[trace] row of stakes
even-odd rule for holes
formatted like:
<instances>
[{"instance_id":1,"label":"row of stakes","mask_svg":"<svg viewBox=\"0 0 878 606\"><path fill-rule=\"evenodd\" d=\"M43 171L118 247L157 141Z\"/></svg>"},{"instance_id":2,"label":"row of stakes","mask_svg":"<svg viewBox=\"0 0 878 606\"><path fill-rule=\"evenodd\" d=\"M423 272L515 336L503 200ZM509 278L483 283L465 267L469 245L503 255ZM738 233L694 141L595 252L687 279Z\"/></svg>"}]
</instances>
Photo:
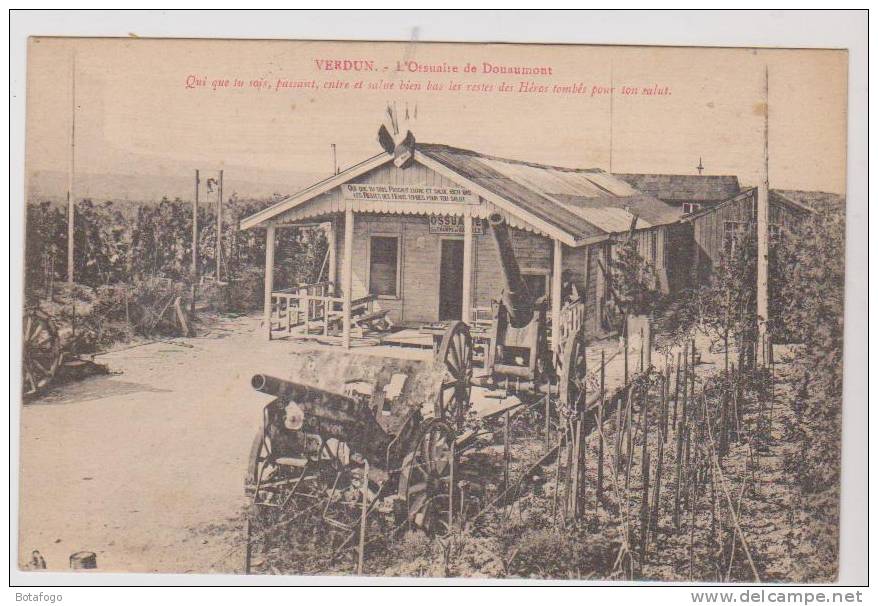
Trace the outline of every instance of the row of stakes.
<instances>
[{"instance_id":1,"label":"row of stakes","mask_svg":"<svg viewBox=\"0 0 878 606\"><path fill-rule=\"evenodd\" d=\"M689 513L690 571L692 577L696 508L708 484L711 492L711 538L715 537L720 518L717 501L727 501L736 543L744 551L754 578L758 581L759 575L748 548L720 463L728 452L731 439L741 440L741 416L737 407L742 397L740 373L736 374L732 364L733 394L725 390L715 418L711 417L705 392L697 394L695 366L697 359L695 344L692 340L677 355L676 364L668 363L663 374L647 368L629 380L608 399L605 395L605 354L601 352L598 399L587 411L581 410L558 431L554 515L561 513L562 522L582 520L587 510L586 438L593 427L597 436L596 475L593 494L595 511L606 506L607 466L617 503L625 503L618 513L627 519L632 487L632 469L636 467L635 444L640 437L640 485L634 494L639 498L637 541L632 540L629 523L625 520L626 540L625 550L630 556L637 551L640 565L646 560L651 537L656 541L663 496L671 490L673 533L680 533L684 516ZM673 479L663 487L668 448L675 448ZM605 411L615 411L615 436L605 434ZM649 386L658 387L658 404L652 406ZM656 425L655 446L650 450L650 421ZM556 502L564 494L560 513ZM634 558L629 557L633 577ZM548 445L548 421L545 428Z\"/></svg>"}]
</instances>

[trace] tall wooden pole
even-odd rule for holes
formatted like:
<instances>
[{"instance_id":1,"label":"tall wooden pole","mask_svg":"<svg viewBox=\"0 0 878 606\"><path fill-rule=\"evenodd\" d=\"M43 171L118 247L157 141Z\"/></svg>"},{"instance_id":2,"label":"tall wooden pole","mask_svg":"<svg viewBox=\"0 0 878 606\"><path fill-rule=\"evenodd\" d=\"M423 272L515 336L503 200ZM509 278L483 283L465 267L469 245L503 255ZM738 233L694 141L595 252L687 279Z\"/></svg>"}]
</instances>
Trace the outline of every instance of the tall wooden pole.
<instances>
[{"instance_id":1,"label":"tall wooden pole","mask_svg":"<svg viewBox=\"0 0 878 606\"><path fill-rule=\"evenodd\" d=\"M266 231L266 252L265 267L264 290L264 329L268 340L271 340L272 291L273 289L273 274L275 250L275 225L268 225Z\"/></svg>"},{"instance_id":2,"label":"tall wooden pole","mask_svg":"<svg viewBox=\"0 0 878 606\"><path fill-rule=\"evenodd\" d=\"M552 348L555 356L561 356L560 343L560 332L562 301L562 266L563 244L555 238L554 242L551 293L552 335Z\"/></svg>"},{"instance_id":3,"label":"tall wooden pole","mask_svg":"<svg viewBox=\"0 0 878 606\"><path fill-rule=\"evenodd\" d=\"M469 206L465 206L463 214L464 230L463 270L462 273L463 284L462 291L462 321L468 323L472 322L472 317L471 313L472 305L472 277L473 255L473 229L471 213Z\"/></svg>"},{"instance_id":4,"label":"tall wooden pole","mask_svg":"<svg viewBox=\"0 0 878 606\"><path fill-rule=\"evenodd\" d=\"M768 68L766 64L764 78L764 96L763 169L762 179L757 190L757 307L758 325L757 358L760 362L765 363L764 355L767 338L768 308L768 265L769 231L769 157L768 136L769 120L768 89L769 83Z\"/></svg>"},{"instance_id":5,"label":"tall wooden pole","mask_svg":"<svg viewBox=\"0 0 878 606\"><path fill-rule=\"evenodd\" d=\"M199 268L198 245L199 237L198 214L200 183L200 171L196 168L195 175L195 194L193 202L192 214L192 255L191 278L192 282L191 293L190 313L194 315L195 309L195 303L197 292L197 286L199 275Z\"/></svg>"},{"instance_id":6,"label":"tall wooden pole","mask_svg":"<svg viewBox=\"0 0 878 606\"><path fill-rule=\"evenodd\" d=\"M353 285L352 274L352 264L354 225L354 215L352 207L347 206L345 213L344 250L342 277L343 283L343 345L345 349L349 349L351 344L351 324L352 290Z\"/></svg>"},{"instance_id":7,"label":"tall wooden pole","mask_svg":"<svg viewBox=\"0 0 878 606\"><path fill-rule=\"evenodd\" d=\"M221 279L222 248L223 218L223 170L220 169L218 179L217 219L216 254L216 281L220 283Z\"/></svg>"},{"instance_id":8,"label":"tall wooden pole","mask_svg":"<svg viewBox=\"0 0 878 606\"><path fill-rule=\"evenodd\" d=\"M328 280L332 285L330 296L336 296L337 284L337 221L334 215L330 221L329 230L327 234L327 242L329 250L328 269Z\"/></svg>"},{"instance_id":9,"label":"tall wooden pole","mask_svg":"<svg viewBox=\"0 0 878 606\"><path fill-rule=\"evenodd\" d=\"M67 219L68 225L67 260L67 280L70 285L74 285L74 266L75 206L74 178L75 170L75 125L76 107L75 84L76 56L74 51L71 56L71 111L70 148L68 174L67 209L68 215Z\"/></svg>"}]
</instances>

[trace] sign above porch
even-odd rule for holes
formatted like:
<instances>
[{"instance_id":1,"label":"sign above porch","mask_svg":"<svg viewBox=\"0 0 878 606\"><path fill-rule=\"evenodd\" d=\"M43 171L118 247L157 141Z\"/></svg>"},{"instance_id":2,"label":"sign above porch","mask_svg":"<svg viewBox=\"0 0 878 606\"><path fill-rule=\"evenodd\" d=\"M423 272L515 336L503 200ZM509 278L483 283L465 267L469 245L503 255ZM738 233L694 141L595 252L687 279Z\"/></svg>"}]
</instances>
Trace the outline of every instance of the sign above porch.
<instances>
[{"instance_id":1,"label":"sign above porch","mask_svg":"<svg viewBox=\"0 0 878 606\"><path fill-rule=\"evenodd\" d=\"M410 185L377 184L369 183L360 184L348 183L341 186L343 197L348 200L365 201L381 201L423 203L479 204L479 197L468 189L456 187L445 187Z\"/></svg>"},{"instance_id":2,"label":"sign above porch","mask_svg":"<svg viewBox=\"0 0 878 606\"><path fill-rule=\"evenodd\" d=\"M464 217L453 215L430 215L429 220L429 233L433 234L452 235L463 235L465 230L464 225ZM481 219L475 219L473 222L473 235L480 235L484 234L483 223Z\"/></svg>"}]
</instances>

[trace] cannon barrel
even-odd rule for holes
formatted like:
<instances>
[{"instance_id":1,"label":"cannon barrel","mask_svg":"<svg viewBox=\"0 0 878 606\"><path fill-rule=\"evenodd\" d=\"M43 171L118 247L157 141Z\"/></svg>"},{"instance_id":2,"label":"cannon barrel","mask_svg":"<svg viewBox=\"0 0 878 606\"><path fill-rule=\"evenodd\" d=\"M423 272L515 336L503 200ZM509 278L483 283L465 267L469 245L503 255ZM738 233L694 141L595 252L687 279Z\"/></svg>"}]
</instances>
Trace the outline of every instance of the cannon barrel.
<instances>
[{"instance_id":1,"label":"cannon barrel","mask_svg":"<svg viewBox=\"0 0 878 606\"><path fill-rule=\"evenodd\" d=\"M520 269L511 244L508 227L502 216L498 212L489 216L488 221L491 233L497 247L505 286L503 294L503 302L507 310L510 324L517 329L525 326L532 320L534 312L533 300L521 275Z\"/></svg>"},{"instance_id":2,"label":"cannon barrel","mask_svg":"<svg viewBox=\"0 0 878 606\"><path fill-rule=\"evenodd\" d=\"M363 406L353 398L308 385L261 374L257 374L252 377L251 382L252 387L258 391L286 400L292 400L299 404L307 414L342 423L354 424L363 421Z\"/></svg>"},{"instance_id":3,"label":"cannon barrel","mask_svg":"<svg viewBox=\"0 0 878 606\"><path fill-rule=\"evenodd\" d=\"M376 461L380 460L392 437L382 429L367 405L347 396L308 385L257 373L251 380L251 385L255 390L275 396L282 401L293 401L302 408L305 417L302 432L318 434L324 439L333 438L349 443L356 453L363 453Z\"/></svg>"}]
</instances>

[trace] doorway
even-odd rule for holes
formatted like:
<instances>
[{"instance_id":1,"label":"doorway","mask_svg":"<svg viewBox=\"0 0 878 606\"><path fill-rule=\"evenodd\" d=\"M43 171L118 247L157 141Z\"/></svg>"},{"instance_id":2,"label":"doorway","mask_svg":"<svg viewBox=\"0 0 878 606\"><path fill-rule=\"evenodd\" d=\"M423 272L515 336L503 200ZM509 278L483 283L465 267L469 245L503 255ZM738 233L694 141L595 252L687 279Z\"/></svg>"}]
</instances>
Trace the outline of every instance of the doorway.
<instances>
[{"instance_id":1,"label":"doorway","mask_svg":"<svg viewBox=\"0 0 878 606\"><path fill-rule=\"evenodd\" d=\"M463 260L464 244L462 240L454 239L441 239L441 255L439 285L439 320L461 320L463 305Z\"/></svg>"}]
</instances>

